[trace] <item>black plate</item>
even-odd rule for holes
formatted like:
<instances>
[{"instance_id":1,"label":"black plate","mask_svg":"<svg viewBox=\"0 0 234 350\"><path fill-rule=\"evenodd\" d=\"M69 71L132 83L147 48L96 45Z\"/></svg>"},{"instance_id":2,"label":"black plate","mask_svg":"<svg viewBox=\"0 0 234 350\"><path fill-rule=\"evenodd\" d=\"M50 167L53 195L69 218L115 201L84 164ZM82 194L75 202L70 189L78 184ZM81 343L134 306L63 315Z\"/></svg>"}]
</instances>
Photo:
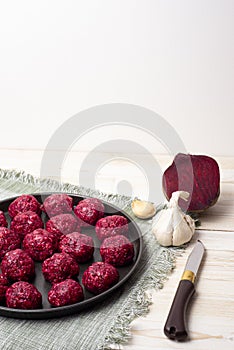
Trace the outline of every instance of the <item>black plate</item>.
<instances>
[{"instance_id":1,"label":"black plate","mask_svg":"<svg viewBox=\"0 0 234 350\"><path fill-rule=\"evenodd\" d=\"M83 309L88 308L104 300L105 299L118 288L125 283L127 279L131 276L138 264L142 253L142 242L141 231L134 221L124 211L109 203L102 201L105 207L105 216L117 214L126 217L129 223L129 230L128 237L134 245L135 254L133 262L127 266L118 268L120 277L118 283L108 290L96 296L84 289L84 301L71 305L59 307L55 308L51 307L47 299L47 295L52 285L44 279L41 270L41 263L36 262L35 265L36 274L35 278L32 282L42 294L43 302L42 309L26 310L8 308L0 305L0 315L10 317L28 319L42 319L55 317L59 317L76 313ZM99 251L100 243L96 236L94 228L82 228L82 232L93 237L95 248L93 259L87 263L79 264L80 270L78 281L82 284L81 281L83 273L87 268L88 266L97 261L102 261ZM0 209L4 212L9 224L10 222L10 217L8 213L8 206L16 197L4 200L0 202ZM48 196L53 193L43 193L41 194L33 194L40 203ZM88 197L83 197L72 194L67 194L73 198L74 207L77 205L79 201ZM42 219L45 223L49 218L42 212Z\"/></svg>"}]
</instances>

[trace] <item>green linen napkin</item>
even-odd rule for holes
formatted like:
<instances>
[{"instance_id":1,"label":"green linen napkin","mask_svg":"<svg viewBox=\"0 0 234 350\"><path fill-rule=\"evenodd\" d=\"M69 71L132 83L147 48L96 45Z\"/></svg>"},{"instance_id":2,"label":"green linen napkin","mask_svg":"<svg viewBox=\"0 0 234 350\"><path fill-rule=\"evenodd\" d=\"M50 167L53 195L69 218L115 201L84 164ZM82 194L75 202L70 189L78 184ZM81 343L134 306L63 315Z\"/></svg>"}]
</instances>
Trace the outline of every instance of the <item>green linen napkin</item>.
<instances>
[{"instance_id":1,"label":"green linen napkin","mask_svg":"<svg viewBox=\"0 0 234 350\"><path fill-rule=\"evenodd\" d=\"M153 288L162 288L164 281L174 265L175 257L182 249L166 248L159 246L151 232L151 220L145 221L134 219L142 230L144 246L141 262L131 278L118 290L103 302L88 310L83 311L73 315L55 319L41 320L31 320L13 319L0 316L0 350L93 350L118 349L118 345L127 341L130 336L130 324L134 318L147 313L151 302L150 296L146 291ZM119 195L102 193L98 191L76 186L69 184L62 184L50 179L41 180L23 172L18 172L14 170L6 170L0 169L0 199L22 194L44 191L57 191L92 196L105 200L123 209L131 215L131 198Z\"/></svg>"}]
</instances>

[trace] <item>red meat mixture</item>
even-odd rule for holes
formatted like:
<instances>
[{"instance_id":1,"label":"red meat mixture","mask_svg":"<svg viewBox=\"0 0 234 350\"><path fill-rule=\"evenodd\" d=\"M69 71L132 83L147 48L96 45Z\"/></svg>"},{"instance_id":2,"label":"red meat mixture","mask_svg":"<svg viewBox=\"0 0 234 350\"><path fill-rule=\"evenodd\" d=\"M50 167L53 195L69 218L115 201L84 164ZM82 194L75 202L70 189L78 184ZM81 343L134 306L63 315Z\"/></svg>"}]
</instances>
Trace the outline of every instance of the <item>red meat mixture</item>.
<instances>
[{"instance_id":1,"label":"red meat mixture","mask_svg":"<svg viewBox=\"0 0 234 350\"><path fill-rule=\"evenodd\" d=\"M15 216L12 221L10 227L12 231L20 235L21 240L22 239L24 238L26 234L30 233L39 228L43 228L43 223L40 217L35 212L31 211L27 211L27 212L20 213Z\"/></svg>"},{"instance_id":2,"label":"red meat mixture","mask_svg":"<svg viewBox=\"0 0 234 350\"><path fill-rule=\"evenodd\" d=\"M78 233L79 232L74 232L67 235L62 238L59 244L59 251L70 254L71 256L75 258L78 263L83 263L91 259L93 255L94 251L94 243L92 238L86 235Z\"/></svg>"},{"instance_id":3,"label":"red meat mixture","mask_svg":"<svg viewBox=\"0 0 234 350\"><path fill-rule=\"evenodd\" d=\"M20 282L15 282L12 286L7 289L6 296L6 303L7 307L11 308L22 309L37 309L42 307L42 296L35 286L27 282L18 281Z\"/></svg>"},{"instance_id":4,"label":"red meat mixture","mask_svg":"<svg viewBox=\"0 0 234 350\"><path fill-rule=\"evenodd\" d=\"M1 267L3 275L7 277L9 281L27 281L31 279L35 274L35 267L34 262L30 256L29 257L28 253L20 249L16 249L6 253L2 261Z\"/></svg>"},{"instance_id":5,"label":"red meat mixture","mask_svg":"<svg viewBox=\"0 0 234 350\"><path fill-rule=\"evenodd\" d=\"M86 289L91 292L95 294L99 294L107 290L119 281L119 274L117 269L113 266L107 263L101 262L97 262L95 263L94 263L86 269L84 273L82 278L82 282Z\"/></svg>"},{"instance_id":6,"label":"red meat mixture","mask_svg":"<svg viewBox=\"0 0 234 350\"><path fill-rule=\"evenodd\" d=\"M128 220L124 217L120 215L110 215L112 216L107 216L98 220L98 221L95 228L97 236L101 241L106 238L109 237L119 235L123 235L127 233L128 231Z\"/></svg>"},{"instance_id":7,"label":"red meat mixture","mask_svg":"<svg viewBox=\"0 0 234 350\"><path fill-rule=\"evenodd\" d=\"M38 229L34 231L33 232L26 235L23 241L23 248L31 257L33 259L37 261L43 261L53 255L57 248L58 242L57 243L57 238L51 233L43 229Z\"/></svg>"},{"instance_id":8,"label":"red meat mixture","mask_svg":"<svg viewBox=\"0 0 234 350\"><path fill-rule=\"evenodd\" d=\"M104 216L104 210L105 210L104 206L100 200L95 198L86 198L88 199L81 200L75 208L74 211L75 214L78 218L80 222L80 225L86 227L84 226L95 225L98 219L99 219Z\"/></svg>"},{"instance_id":9,"label":"red meat mixture","mask_svg":"<svg viewBox=\"0 0 234 350\"><path fill-rule=\"evenodd\" d=\"M42 271L45 279L48 281L52 283L57 283L69 278L76 276L79 274L79 266L75 260L75 259L70 256L69 254L63 253L55 253L53 256L45 260L42 265Z\"/></svg>"},{"instance_id":10,"label":"red meat mixture","mask_svg":"<svg viewBox=\"0 0 234 350\"><path fill-rule=\"evenodd\" d=\"M117 236L106 238L101 245L100 249L100 253L104 262L106 262L115 266L123 266L128 264L132 262L134 257L134 248L133 244L129 241L129 239L124 236L120 235L117 235Z\"/></svg>"},{"instance_id":11,"label":"red meat mixture","mask_svg":"<svg viewBox=\"0 0 234 350\"><path fill-rule=\"evenodd\" d=\"M59 283L54 284L48 294L48 300L52 306L57 307L63 306L65 305L69 305L82 301L84 298L83 290L81 286L78 282L71 279L67 279Z\"/></svg>"},{"instance_id":12,"label":"red meat mixture","mask_svg":"<svg viewBox=\"0 0 234 350\"><path fill-rule=\"evenodd\" d=\"M52 217L61 214L69 213L72 212L73 199L69 196L66 194L53 194L49 196L45 199L45 200L42 207L42 210L46 212L49 217Z\"/></svg>"},{"instance_id":13,"label":"red meat mixture","mask_svg":"<svg viewBox=\"0 0 234 350\"><path fill-rule=\"evenodd\" d=\"M17 233L13 232L7 228L4 227L0 227L0 259L2 259L7 252L21 247L21 241L19 236Z\"/></svg>"},{"instance_id":14,"label":"red meat mixture","mask_svg":"<svg viewBox=\"0 0 234 350\"><path fill-rule=\"evenodd\" d=\"M79 230L79 225L78 221L74 215L70 214L61 214L53 217L49 220L47 221L46 226L46 230L53 233L54 234L60 239L62 235L66 235L75 231Z\"/></svg>"},{"instance_id":15,"label":"red meat mixture","mask_svg":"<svg viewBox=\"0 0 234 350\"><path fill-rule=\"evenodd\" d=\"M30 211L37 212L35 213L39 214L41 213L40 206L41 206L34 196L30 195L21 195L21 196L17 198L9 205L8 210L9 215L13 218L19 213Z\"/></svg>"}]
</instances>

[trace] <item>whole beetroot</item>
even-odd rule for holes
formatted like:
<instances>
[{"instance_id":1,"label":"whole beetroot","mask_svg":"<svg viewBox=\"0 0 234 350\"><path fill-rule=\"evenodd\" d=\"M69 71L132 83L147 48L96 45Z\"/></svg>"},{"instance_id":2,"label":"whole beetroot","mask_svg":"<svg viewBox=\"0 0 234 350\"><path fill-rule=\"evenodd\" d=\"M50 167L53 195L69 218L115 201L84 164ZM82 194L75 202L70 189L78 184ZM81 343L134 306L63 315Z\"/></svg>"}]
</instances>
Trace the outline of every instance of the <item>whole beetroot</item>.
<instances>
[{"instance_id":1,"label":"whole beetroot","mask_svg":"<svg viewBox=\"0 0 234 350\"><path fill-rule=\"evenodd\" d=\"M190 194L188 202L181 200L179 201L179 205L183 210L191 212L201 212L215 204L220 194L220 176L218 164L213 158L203 155L193 155L178 153L172 163L166 170L163 175L163 190L167 199L169 200L173 192L178 191L186 191Z\"/></svg>"}]
</instances>

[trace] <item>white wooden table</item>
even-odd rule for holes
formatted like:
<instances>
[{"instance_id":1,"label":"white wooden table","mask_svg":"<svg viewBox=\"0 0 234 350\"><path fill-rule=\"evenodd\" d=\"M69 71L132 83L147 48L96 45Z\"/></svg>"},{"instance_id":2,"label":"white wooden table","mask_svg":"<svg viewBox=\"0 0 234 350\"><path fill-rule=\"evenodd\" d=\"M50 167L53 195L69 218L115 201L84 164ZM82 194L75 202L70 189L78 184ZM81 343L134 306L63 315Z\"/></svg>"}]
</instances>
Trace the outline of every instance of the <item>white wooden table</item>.
<instances>
[{"instance_id":1,"label":"white wooden table","mask_svg":"<svg viewBox=\"0 0 234 350\"><path fill-rule=\"evenodd\" d=\"M152 294L154 302L147 316L136 319L131 325L132 339L122 348L126 350L181 349L210 350L234 349L234 229L234 158L223 158L217 157L221 170L221 194L217 204L200 217L202 225L197 230L189 247L183 255L177 259L176 267L165 284L163 289ZM189 326L190 340L185 343L177 343L169 340L164 336L163 327L187 258L197 238L201 239L206 248L206 255L200 270L196 288L196 292L189 309ZM1 149L0 154L0 167L22 169L34 175L40 175L40 164L43 152L39 150L19 150ZM66 169L65 181L77 182L74 169L74 161L76 166L85 154L72 153L70 164ZM99 175L99 184L100 190L111 190L118 167L118 163L108 175ZM170 164L170 158L163 156L156 156L163 169ZM139 186L142 180L139 178Z\"/></svg>"}]
</instances>

